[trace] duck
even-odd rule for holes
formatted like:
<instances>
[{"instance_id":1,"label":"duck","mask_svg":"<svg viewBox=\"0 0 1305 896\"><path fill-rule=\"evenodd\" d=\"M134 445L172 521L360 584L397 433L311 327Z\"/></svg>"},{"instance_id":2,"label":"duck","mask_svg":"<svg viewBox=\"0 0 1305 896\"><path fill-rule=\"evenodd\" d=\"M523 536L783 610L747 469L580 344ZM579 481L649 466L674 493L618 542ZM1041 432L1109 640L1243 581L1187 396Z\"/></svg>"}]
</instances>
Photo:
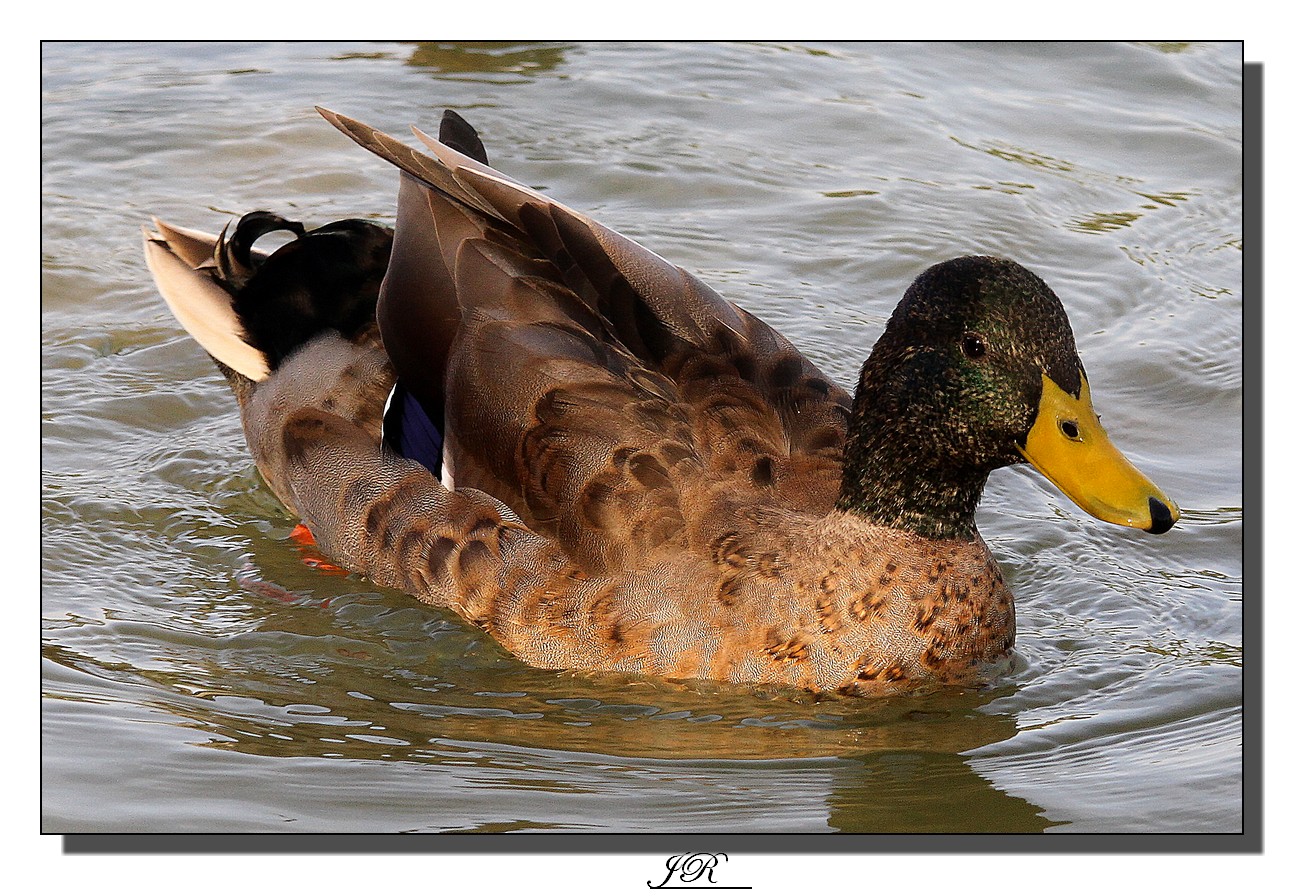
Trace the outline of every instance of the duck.
<instances>
[{"instance_id":1,"label":"duck","mask_svg":"<svg viewBox=\"0 0 1305 896\"><path fill-rule=\"evenodd\" d=\"M908 285L849 393L758 317L652 251L490 166L480 134L454 110L445 111L436 137L412 128L421 149L321 106L321 117L400 174L394 228L358 217L311 229L267 211L250 212L216 235L159 221L143 228L145 258L160 293L181 325L213 359L235 395L248 447L264 482L334 564L477 625L523 663L543 669L701 680L856 697L989 684L1013 663L1016 602L974 520L988 475L1008 465L1029 463L1087 513L1108 523L1159 535L1175 526L1180 509L1114 447L1099 420L1064 306L1044 280L1012 259L969 255L935 263ZM254 244L278 230L289 240L271 252Z\"/></svg>"}]
</instances>

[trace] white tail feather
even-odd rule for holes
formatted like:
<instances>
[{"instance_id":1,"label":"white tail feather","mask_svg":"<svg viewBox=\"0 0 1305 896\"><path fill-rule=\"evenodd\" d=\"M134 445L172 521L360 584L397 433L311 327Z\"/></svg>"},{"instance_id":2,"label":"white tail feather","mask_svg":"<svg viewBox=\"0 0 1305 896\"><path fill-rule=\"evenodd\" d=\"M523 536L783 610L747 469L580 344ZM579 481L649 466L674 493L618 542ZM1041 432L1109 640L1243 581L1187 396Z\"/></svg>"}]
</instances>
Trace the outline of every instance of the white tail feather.
<instances>
[{"instance_id":1,"label":"white tail feather","mask_svg":"<svg viewBox=\"0 0 1305 896\"><path fill-rule=\"evenodd\" d=\"M269 370L266 356L245 341L242 328L231 302L231 296L200 268L211 263L217 237L197 231L172 227L156 219L157 234L143 228L146 261L158 289L176 318L193 338L214 358L251 380L259 381L268 378Z\"/></svg>"}]
</instances>

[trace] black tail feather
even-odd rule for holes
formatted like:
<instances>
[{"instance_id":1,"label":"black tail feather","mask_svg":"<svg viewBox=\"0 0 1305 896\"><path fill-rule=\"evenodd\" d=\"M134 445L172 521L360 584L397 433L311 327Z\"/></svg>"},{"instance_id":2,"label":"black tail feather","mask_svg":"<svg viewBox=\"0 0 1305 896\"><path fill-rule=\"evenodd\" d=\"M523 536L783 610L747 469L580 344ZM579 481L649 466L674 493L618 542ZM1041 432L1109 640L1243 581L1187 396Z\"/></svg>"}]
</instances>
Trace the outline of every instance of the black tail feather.
<instances>
[{"instance_id":1,"label":"black tail feather","mask_svg":"<svg viewBox=\"0 0 1305 896\"><path fill-rule=\"evenodd\" d=\"M233 305L251 344L267 355L269 367L274 370L290 353L323 331L334 330L351 339L374 323L377 297L388 264L393 231L360 219L342 220L308 232L300 224L261 210L244 215L219 255L232 270L223 272L235 294ZM255 240L277 230L286 230L298 235L262 261L250 251Z\"/></svg>"},{"instance_id":2,"label":"black tail feather","mask_svg":"<svg viewBox=\"0 0 1305 896\"><path fill-rule=\"evenodd\" d=\"M446 109L441 120L438 136L440 142L459 152L484 164L488 165L487 153L475 129L457 113L450 109Z\"/></svg>"}]
</instances>

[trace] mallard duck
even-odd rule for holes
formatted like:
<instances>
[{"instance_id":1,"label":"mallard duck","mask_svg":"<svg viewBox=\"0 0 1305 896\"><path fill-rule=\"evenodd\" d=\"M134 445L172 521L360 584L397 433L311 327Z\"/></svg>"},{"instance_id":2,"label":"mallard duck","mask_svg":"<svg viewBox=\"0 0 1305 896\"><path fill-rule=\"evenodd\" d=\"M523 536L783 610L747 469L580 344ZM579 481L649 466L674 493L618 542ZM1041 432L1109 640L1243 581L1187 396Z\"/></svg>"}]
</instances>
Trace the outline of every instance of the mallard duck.
<instances>
[{"instance_id":1,"label":"mallard duck","mask_svg":"<svg viewBox=\"0 0 1305 896\"><path fill-rule=\"evenodd\" d=\"M987 681L1010 657L1016 633L1013 598L975 524L975 508L992 470L1028 461L1087 512L1108 522L1161 534L1179 519L1179 509L1112 446L1098 420L1065 310L1044 280L1011 260L963 256L931 266L910 285L848 394L764 322L642 246L491 168L479 135L457 114L446 111L437 140L413 128L428 154L335 112L319 110L336 128L401 171L396 228L351 219L311 230L267 212L250 213L218 237L156 221L144 248L157 285L179 320L216 362L236 393L250 450L266 483L332 560L379 583L456 612L531 666L735 682L859 695ZM270 255L253 248L259 237L279 229L294 237Z\"/></svg>"}]
</instances>

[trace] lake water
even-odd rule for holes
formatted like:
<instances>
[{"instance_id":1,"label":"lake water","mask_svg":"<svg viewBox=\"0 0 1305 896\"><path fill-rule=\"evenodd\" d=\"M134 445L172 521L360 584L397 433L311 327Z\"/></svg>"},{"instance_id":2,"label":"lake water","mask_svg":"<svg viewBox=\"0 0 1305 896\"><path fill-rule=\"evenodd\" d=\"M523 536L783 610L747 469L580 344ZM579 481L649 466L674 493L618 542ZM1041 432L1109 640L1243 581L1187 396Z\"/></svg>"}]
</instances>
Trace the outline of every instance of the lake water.
<instances>
[{"instance_id":1,"label":"lake water","mask_svg":"<svg viewBox=\"0 0 1305 896\"><path fill-rule=\"evenodd\" d=\"M45 832L565 831L570 832L1240 832L1243 828L1241 49L1237 44L85 44L46 43L42 48L41 583L42 629L42 818ZM392 222L397 175L317 117L319 103L403 137L455 107L480 130L495 165L680 263L787 335L821 368L848 386L912 277L934 262L966 252L1009 255L1042 275L1064 300L1102 417L1118 445L1184 509L1178 528L1160 538L1110 527L1085 516L1029 468L998 471L986 491L978 522L1018 599L1018 664L990 690L888 700L774 698L742 688L538 671L515 661L479 630L403 595L309 567L288 535L295 523L257 479L226 384L158 298L141 256L140 226L152 216L213 232L240 213L263 207L316 226L346 216Z\"/></svg>"}]
</instances>

